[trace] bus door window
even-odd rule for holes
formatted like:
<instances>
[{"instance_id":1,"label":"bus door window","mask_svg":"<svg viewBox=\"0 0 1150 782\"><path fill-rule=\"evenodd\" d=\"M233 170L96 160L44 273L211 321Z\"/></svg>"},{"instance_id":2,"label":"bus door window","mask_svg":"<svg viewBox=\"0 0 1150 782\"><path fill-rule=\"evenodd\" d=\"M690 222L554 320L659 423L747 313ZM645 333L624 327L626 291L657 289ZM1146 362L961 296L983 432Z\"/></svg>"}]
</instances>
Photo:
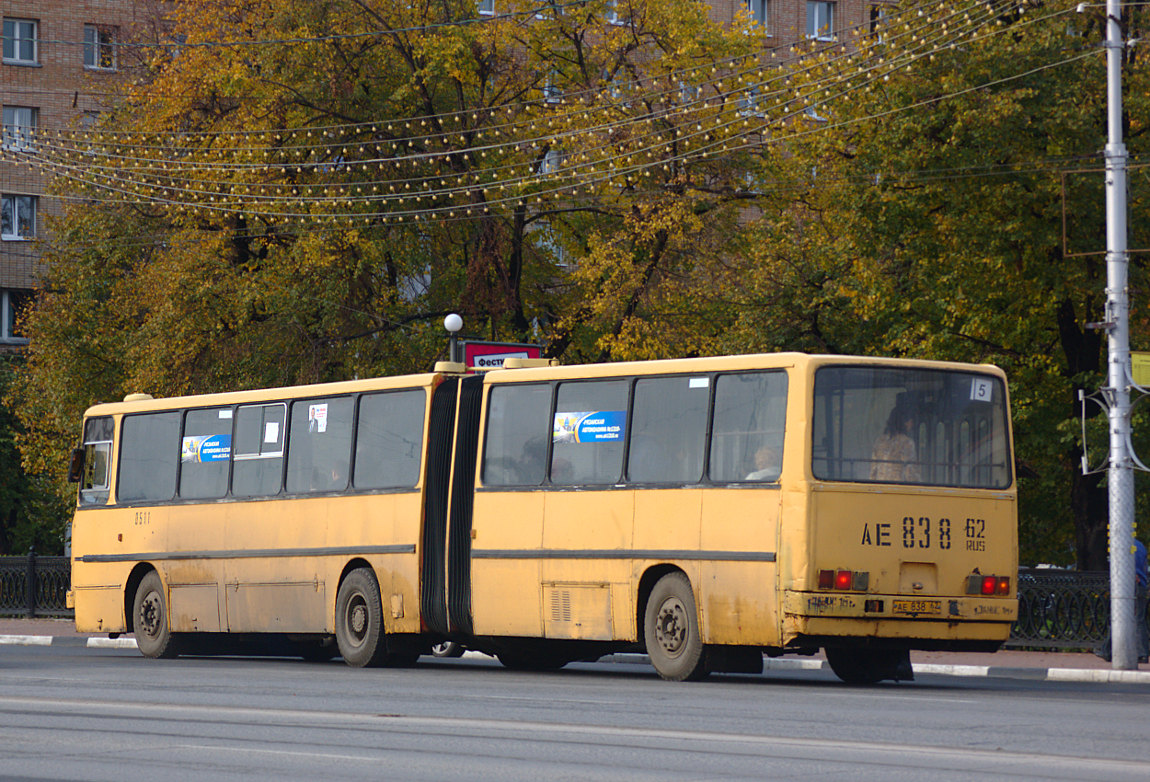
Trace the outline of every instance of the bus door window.
<instances>
[{"instance_id":1,"label":"bus door window","mask_svg":"<svg viewBox=\"0 0 1150 782\"><path fill-rule=\"evenodd\" d=\"M537 486L542 484L546 473L547 457L547 433L552 393L550 384L515 384L492 386L488 402L488 415L486 428L482 483L491 486Z\"/></svg>"},{"instance_id":2,"label":"bus door window","mask_svg":"<svg viewBox=\"0 0 1150 782\"><path fill-rule=\"evenodd\" d=\"M206 499L223 497L227 494L228 474L231 458L231 439L233 410L229 407L191 410L185 414L183 437L181 443L181 459L179 485L179 497Z\"/></svg>"},{"instance_id":3,"label":"bus door window","mask_svg":"<svg viewBox=\"0 0 1150 782\"><path fill-rule=\"evenodd\" d=\"M621 479L623 454L627 425L628 381L624 380L561 383L559 387L552 429L551 482L555 484L578 485L594 485L615 484Z\"/></svg>"},{"instance_id":4,"label":"bus door window","mask_svg":"<svg viewBox=\"0 0 1150 782\"><path fill-rule=\"evenodd\" d=\"M708 376L686 377L645 377L636 381L628 457L627 477L629 481L639 483L698 483L702 477L709 399L710 380Z\"/></svg>"},{"instance_id":5,"label":"bus door window","mask_svg":"<svg viewBox=\"0 0 1150 782\"><path fill-rule=\"evenodd\" d=\"M710 477L715 482L777 481L781 471L786 419L787 379L785 372L774 371L719 375L716 382L710 460Z\"/></svg>"},{"instance_id":6,"label":"bus door window","mask_svg":"<svg viewBox=\"0 0 1150 782\"><path fill-rule=\"evenodd\" d=\"M84 469L80 484L79 505L103 504L108 500L110 479L109 467L113 441L114 419L109 416L89 419L84 425Z\"/></svg>"},{"instance_id":7,"label":"bus door window","mask_svg":"<svg viewBox=\"0 0 1150 782\"><path fill-rule=\"evenodd\" d=\"M235 416L232 491L233 496L266 496L278 494L281 484L286 405L282 403L261 405L250 405L237 408Z\"/></svg>"},{"instance_id":8,"label":"bus door window","mask_svg":"<svg viewBox=\"0 0 1150 782\"><path fill-rule=\"evenodd\" d=\"M117 502L154 501L172 500L175 495L178 459L180 452L180 411L128 415L123 418L116 494Z\"/></svg>"},{"instance_id":9,"label":"bus door window","mask_svg":"<svg viewBox=\"0 0 1150 782\"><path fill-rule=\"evenodd\" d=\"M426 395L423 389L409 390L365 395L360 397L354 465L354 486L358 489L413 488L419 481L423 449L423 436L426 402Z\"/></svg>"}]
</instances>

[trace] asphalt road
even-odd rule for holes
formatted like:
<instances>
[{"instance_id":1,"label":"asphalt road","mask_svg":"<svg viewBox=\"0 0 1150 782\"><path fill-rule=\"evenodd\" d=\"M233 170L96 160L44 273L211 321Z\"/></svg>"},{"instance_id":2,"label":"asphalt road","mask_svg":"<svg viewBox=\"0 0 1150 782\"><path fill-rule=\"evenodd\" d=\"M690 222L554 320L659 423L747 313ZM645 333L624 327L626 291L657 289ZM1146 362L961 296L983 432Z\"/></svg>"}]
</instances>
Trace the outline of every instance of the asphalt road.
<instances>
[{"instance_id":1,"label":"asphalt road","mask_svg":"<svg viewBox=\"0 0 1150 782\"><path fill-rule=\"evenodd\" d=\"M838 779L913 780L991 779L1144 780L1150 776L1150 685L1083 683L924 675L914 682L863 687L844 686L827 671L770 672L761 676L717 676L698 684L663 683L647 666L624 664L575 665L555 674L511 672L486 659L432 660L404 670L354 670L337 661L319 664L284 659L196 658L155 662L128 650L0 646L0 778L7 780L311 780L315 779L474 780L761 780L817 776Z\"/></svg>"}]
</instances>

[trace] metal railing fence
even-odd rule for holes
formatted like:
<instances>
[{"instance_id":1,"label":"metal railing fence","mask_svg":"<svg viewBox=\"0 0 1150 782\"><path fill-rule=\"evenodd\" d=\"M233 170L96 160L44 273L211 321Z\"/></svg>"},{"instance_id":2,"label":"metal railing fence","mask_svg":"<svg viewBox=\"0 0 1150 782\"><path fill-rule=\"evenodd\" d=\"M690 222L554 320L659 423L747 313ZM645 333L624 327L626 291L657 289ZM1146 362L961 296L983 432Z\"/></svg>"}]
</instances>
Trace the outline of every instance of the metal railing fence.
<instances>
[{"instance_id":1,"label":"metal railing fence","mask_svg":"<svg viewBox=\"0 0 1150 782\"><path fill-rule=\"evenodd\" d=\"M1022 568L1018 577L1019 618L1013 627L1007 648L1091 649L1106 639L1109 627L1109 574L1105 572L1082 572L1065 570ZM70 586L70 564L68 556L41 556L31 552L25 556L0 556L0 616L43 617L69 617L73 612L65 607L65 594Z\"/></svg>"},{"instance_id":2,"label":"metal railing fence","mask_svg":"<svg viewBox=\"0 0 1150 782\"><path fill-rule=\"evenodd\" d=\"M33 550L24 556L0 556L0 616L47 617L71 617L73 612L66 608L66 593L70 586L70 559L65 556L39 556Z\"/></svg>"}]
</instances>

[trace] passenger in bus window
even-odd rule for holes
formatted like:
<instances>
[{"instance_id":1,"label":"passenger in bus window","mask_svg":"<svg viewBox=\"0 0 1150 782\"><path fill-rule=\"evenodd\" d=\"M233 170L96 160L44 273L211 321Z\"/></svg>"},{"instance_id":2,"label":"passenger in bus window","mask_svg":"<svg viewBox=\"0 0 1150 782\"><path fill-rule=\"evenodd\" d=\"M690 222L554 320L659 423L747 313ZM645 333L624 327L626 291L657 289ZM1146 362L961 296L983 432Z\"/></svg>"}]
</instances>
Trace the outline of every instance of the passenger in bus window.
<instances>
[{"instance_id":1,"label":"passenger in bus window","mask_svg":"<svg viewBox=\"0 0 1150 782\"><path fill-rule=\"evenodd\" d=\"M754 470L745 476L745 480L752 481L777 480L781 471L781 461L778 449L773 446L766 445L759 447L754 456Z\"/></svg>"},{"instance_id":2,"label":"passenger in bus window","mask_svg":"<svg viewBox=\"0 0 1150 782\"><path fill-rule=\"evenodd\" d=\"M914 483L920 481L920 473L914 440L910 436L915 424L914 406L904 398L899 397L889 416L883 432L876 441L872 450L870 479L878 481Z\"/></svg>"}]
</instances>

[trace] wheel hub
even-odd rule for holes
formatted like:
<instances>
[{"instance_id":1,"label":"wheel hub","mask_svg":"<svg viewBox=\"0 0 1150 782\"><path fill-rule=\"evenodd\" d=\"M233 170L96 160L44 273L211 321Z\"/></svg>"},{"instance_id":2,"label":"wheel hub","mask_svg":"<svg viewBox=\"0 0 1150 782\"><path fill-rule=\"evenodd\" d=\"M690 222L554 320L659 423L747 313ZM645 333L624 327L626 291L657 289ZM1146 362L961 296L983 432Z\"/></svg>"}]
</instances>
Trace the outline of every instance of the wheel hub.
<instances>
[{"instance_id":1,"label":"wheel hub","mask_svg":"<svg viewBox=\"0 0 1150 782\"><path fill-rule=\"evenodd\" d=\"M678 654L682 649L686 640L688 626L685 607L677 598L670 598L663 603L659 610L655 625L655 632L656 640L667 654L672 656Z\"/></svg>"},{"instance_id":2,"label":"wheel hub","mask_svg":"<svg viewBox=\"0 0 1150 782\"><path fill-rule=\"evenodd\" d=\"M159 601L155 593L149 593L141 602L139 620L140 627L148 636L154 636L157 632L159 628Z\"/></svg>"}]
</instances>

